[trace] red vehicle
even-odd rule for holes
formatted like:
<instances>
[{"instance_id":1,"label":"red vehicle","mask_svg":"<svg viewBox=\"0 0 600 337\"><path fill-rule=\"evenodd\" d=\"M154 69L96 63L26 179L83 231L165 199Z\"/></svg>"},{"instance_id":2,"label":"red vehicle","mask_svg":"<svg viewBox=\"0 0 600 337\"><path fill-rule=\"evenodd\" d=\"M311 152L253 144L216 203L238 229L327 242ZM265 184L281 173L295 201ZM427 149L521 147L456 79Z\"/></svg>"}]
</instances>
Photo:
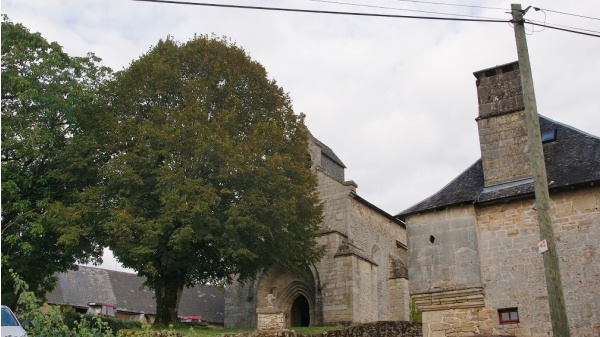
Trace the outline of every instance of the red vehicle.
<instances>
[{"instance_id":1,"label":"red vehicle","mask_svg":"<svg viewBox=\"0 0 600 337\"><path fill-rule=\"evenodd\" d=\"M113 305L108 303L100 302L89 302L88 304L88 308L86 314L94 314L100 316L115 317L116 308L117 307Z\"/></svg>"},{"instance_id":2,"label":"red vehicle","mask_svg":"<svg viewBox=\"0 0 600 337\"><path fill-rule=\"evenodd\" d=\"M202 321L202 316L198 315L194 315L190 316L181 316L177 318L179 318L179 322L185 324L185 325L196 326L202 326L206 325L206 323Z\"/></svg>"}]
</instances>

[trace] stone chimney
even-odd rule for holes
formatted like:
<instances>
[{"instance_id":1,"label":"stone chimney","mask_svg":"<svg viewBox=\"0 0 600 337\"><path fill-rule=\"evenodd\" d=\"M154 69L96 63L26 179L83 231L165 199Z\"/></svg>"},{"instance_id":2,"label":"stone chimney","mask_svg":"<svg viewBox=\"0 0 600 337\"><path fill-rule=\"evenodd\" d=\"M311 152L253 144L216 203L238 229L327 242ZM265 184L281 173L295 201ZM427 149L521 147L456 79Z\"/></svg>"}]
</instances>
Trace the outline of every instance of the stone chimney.
<instances>
[{"instance_id":1,"label":"stone chimney","mask_svg":"<svg viewBox=\"0 0 600 337\"><path fill-rule=\"evenodd\" d=\"M527 136L527 130L519 68L518 62L511 63L475 72L479 109L479 115L476 120L478 125L485 187L516 182L532 177Z\"/></svg>"}]
</instances>

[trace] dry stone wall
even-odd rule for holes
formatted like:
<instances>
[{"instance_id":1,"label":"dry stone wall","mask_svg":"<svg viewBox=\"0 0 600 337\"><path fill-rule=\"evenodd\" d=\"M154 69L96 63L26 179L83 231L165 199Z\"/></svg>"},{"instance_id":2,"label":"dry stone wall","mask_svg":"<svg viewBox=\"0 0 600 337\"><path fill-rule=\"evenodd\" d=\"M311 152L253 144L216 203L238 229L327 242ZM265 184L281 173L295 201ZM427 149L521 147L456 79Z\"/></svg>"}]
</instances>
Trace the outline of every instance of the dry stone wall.
<instances>
[{"instance_id":1,"label":"dry stone wall","mask_svg":"<svg viewBox=\"0 0 600 337\"><path fill-rule=\"evenodd\" d=\"M309 335L296 332L292 330L268 331L258 331L251 333L245 333L225 335L216 335L219 337L422 337L422 327L420 323L414 323L402 321L383 321L357 325L342 329Z\"/></svg>"}]
</instances>

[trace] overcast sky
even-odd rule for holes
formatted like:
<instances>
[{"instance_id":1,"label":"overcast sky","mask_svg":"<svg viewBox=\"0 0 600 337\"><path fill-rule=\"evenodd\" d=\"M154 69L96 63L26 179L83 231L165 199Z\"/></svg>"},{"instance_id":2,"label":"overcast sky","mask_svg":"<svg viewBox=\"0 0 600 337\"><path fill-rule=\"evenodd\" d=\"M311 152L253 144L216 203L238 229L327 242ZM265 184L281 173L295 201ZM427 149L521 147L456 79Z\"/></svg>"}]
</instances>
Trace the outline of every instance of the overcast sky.
<instances>
[{"instance_id":1,"label":"overcast sky","mask_svg":"<svg viewBox=\"0 0 600 337\"><path fill-rule=\"evenodd\" d=\"M329 146L347 166L346 179L357 182L359 195L391 214L396 214L436 192L467 168L480 157L476 119L478 111L474 72L517 60L514 33L510 23L485 23L298 13L153 3L122 0L1 0L1 10L14 22L21 23L51 41L57 41L71 57L93 52L115 71L121 70L169 35L183 43L197 34L214 34L228 37L264 66L268 72L290 96L296 112L307 114L306 122L313 135ZM594 135L600 136L600 38L527 25L529 32L527 37L539 113ZM204 0L211 3L402 15L484 18L510 20L510 1L467 1L349 0L327 1L301 0ZM543 9L528 11L525 18L549 25L586 29L600 35L600 0L577 1L539 0L539 3L522 3L524 8L530 5Z\"/></svg>"}]
</instances>

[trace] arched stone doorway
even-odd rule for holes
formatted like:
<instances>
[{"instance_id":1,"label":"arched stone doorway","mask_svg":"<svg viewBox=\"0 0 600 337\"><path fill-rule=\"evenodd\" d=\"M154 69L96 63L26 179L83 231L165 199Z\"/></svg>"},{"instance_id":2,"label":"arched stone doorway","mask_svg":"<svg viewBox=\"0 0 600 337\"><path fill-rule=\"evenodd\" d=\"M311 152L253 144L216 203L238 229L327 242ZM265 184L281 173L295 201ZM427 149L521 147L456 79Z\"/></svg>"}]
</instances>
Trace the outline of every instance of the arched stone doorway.
<instances>
[{"instance_id":1,"label":"arched stone doorway","mask_svg":"<svg viewBox=\"0 0 600 337\"><path fill-rule=\"evenodd\" d=\"M307 266L306 273L299 275L294 275L283 272L275 268L270 270L259 278L256 294L256 309L267 308L269 304L266 298L268 296L272 298L272 304L274 308L282 311L284 315L284 327L318 325L323 323L322 310L322 304L319 293L320 289L318 278L318 274L315 269Z\"/></svg>"},{"instance_id":2,"label":"arched stone doorway","mask_svg":"<svg viewBox=\"0 0 600 337\"><path fill-rule=\"evenodd\" d=\"M291 327L306 327L310 325L310 306L308 300L303 295L299 295L294 301L292 305L291 312Z\"/></svg>"}]
</instances>

